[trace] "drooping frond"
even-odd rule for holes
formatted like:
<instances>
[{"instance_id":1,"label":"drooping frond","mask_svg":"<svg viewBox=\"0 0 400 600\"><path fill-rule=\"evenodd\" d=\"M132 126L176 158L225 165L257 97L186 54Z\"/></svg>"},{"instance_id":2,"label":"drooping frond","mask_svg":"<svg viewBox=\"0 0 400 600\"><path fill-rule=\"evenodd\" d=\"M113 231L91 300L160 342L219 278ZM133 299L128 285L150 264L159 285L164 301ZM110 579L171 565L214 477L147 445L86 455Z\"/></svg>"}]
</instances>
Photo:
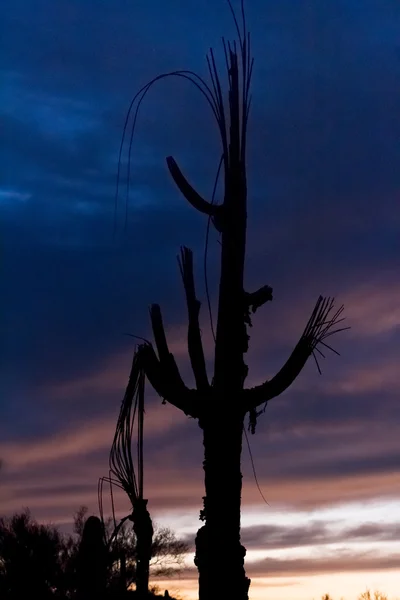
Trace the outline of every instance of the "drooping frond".
<instances>
[{"instance_id":1,"label":"drooping frond","mask_svg":"<svg viewBox=\"0 0 400 600\"><path fill-rule=\"evenodd\" d=\"M103 476L99 478L98 483L98 503L100 519L103 525L104 534L106 543L110 543L107 537L107 532L106 525L104 517L104 483L108 484L109 488L109 493L111 501L112 518L114 524L114 528L117 526L115 513L114 492L113 487L117 487L119 489L123 489L122 485L115 479L111 477L111 471L108 477Z\"/></svg>"},{"instance_id":2,"label":"drooping frond","mask_svg":"<svg viewBox=\"0 0 400 600\"><path fill-rule=\"evenodd\" d=\"M133 111L133 116L131 124L131 131L128 143L128 152L126 168L126 172L127 184L126 188L125 221L125 227L127 224L127 215L130 187L130 182L131 160L133 140L137 120L140 107L145 97L154 84L159 81L171 77L179 77L188 80L200 91L210 107L218 125L219 130L221 131L221 116L219 110L218 104L215 99L212 91L202 77L190 70L178 70L161 74L155 77L140 89L132 99L126 115L120 147L119 151L117 173L117 181L115 197L114 216L114 235L116 231L118 205L123 153L126 142L127 133Z\"/></svg>"},{"instance_id":3,"label":"drooping frond","mask_svg":"<svg viewBox=\"0 0 400 600\"><path fill-rule=\"evenodd\" d=\"M121 407L109 459L110 472L128 496L133 506L137 498L143 497L143 419L144 403L145 373L139 352L135 352L128 383ZM135 423L137 427L137 460L136 470L132 453L132 437Z\"/></svg>"},{"instance_id":4,"label":"drooping frond","mask_svg":"<svg viewBox=\"0 0 400 600\"><path fill-rule=\"evenodd\" d=\"M127 387L122 401L115 432L109 457L109 476L99 478L98 485L98 502L101 521L105 526L103 499L105 482L109 485L114 532L109 540L105 539L109 547L118 533L122 524L128 517L124 518L118 525L116 521L114 497L114 487L121 489L127 494L133 509L136 502L143 497L143 424L144 406L145 374L142 353L143 344L134 353ZM136 462L132 454L133 435L135 425L137 430L136 440L137 450Z\"/></svg>"},{"instance_id":5,"label":"drooping frond","mask_svg":"<svg viewBox=\"0 0 400 600\"><path fill-rule=\"evenodd\" d=\"M132 145L139 109L146 95L155 83L169 77L178 77L186 79L199 90L210 107L217 124L221 140L225 169L226 173L232 161L232 151L243 163L245 159L247 125L250 107L250 98L249 93L252 74L253 62L250 46L250 35L246 28L245 16L243 2L241 2L242 30L240 30L239 23L230 1L227 1L234 19L236 28L239 38L239 52L236 47L236 43L231 44L222 38L228 77L230 119L228 123L224 102L221 82L213 50L211 49L206 57L210 80L210 85L200 75L190 70L176 70L161 74L155 77L145 85L136 93L131 102L126 117L119 151L114 218L114 235L116 230L120 182L123 152L126 144L126 139L129 125L131 132L129 137L126 170L125 228L127 224L127 215L129 198ZM176 162L172 157L167 157L167 164L171 174L179 189L192 204L202 212L210 215L213 210L210 203L205 200L196 192L183 175Z\"/></svg>"},{"instance_id":6,"label":"drooping frond","mask_svg":"<svg viewBox=\"0 0 400 600\"><path fill-rule=\"evenodd\" d=\"M205 290L206 294L209 318L211 332L215 344L216 339L211 303L210 293L208 279L208 256L209 240L210 230L211 216L209 216L207 223L204 250L204 259L203 264L204 278ZM215 198L218 184L222 165L223 163L223 155L221 155L216 174L214 181L211 199L211 204L214 205L215 203Z\"/></svg>"}]
</instances>

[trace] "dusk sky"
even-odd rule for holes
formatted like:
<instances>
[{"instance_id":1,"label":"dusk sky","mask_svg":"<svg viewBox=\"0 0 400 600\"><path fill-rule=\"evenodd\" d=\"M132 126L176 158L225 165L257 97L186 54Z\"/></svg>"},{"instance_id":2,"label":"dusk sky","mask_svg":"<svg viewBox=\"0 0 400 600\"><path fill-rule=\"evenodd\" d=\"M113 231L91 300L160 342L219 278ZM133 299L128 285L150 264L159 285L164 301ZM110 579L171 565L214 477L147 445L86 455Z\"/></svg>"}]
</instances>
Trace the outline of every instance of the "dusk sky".
<instances>
[{"instance_id":1,"label":"dusk sky","mask_svg":"<svg viewBox=\"0 0 400 600\"><path fill-rule=\"evenodd\" d=\"M96 515L98 476L106 475L113 431L129 372L135 341L124 333L151 337L147 307L154 302L161 303L170 343L187 382L193 385L186 356L186 306L176 258L181 244L193 248L206 354L211 365L213 349L204 288L203 258L207 220L188 205L169 177L164 157L172 154L201 194L210 197L220 154L217 131L208 106L192 84L175 78L156 83L142 105L133 142L128 221L126 231L124 187L117 213L117 231L113 238L117 162L125 115L134 94L156 74L177 69L192 69L207 78L205 54L213 46L224 78L221 36L235 37L232 19L225 0L15 0L0 4L0 259L0 514L11 514L28 506L36 518L69 528L73 512L83 503ZM352 328L332 339L341 356L329 353L319 374L312 358L291 389L269 403L250 442L264 502L256 486L246 446L243 455L243 530L251 599L310 600L327 593L350 600L369 586L399 597L400 565L400 7L398 0L248 0L246 7L255 60L248 150L249 214L246 283L249 290L271 284L275 298L255 315L250 344L248 386L259 383L279 370L301 334L319 294L337 297ZM203 493L201 428L170 405L164 406L148 386L145 432L145 492L153 518L193 544ZM190 599L196 598L197 580L191 554L187 572L168 586ZM219 250L218 235L212 230L209 251L209 280L214 310L217 291ZM122 496L118 501L118 514L123 517L130 508Z\"/></svg>"}]
</instances>

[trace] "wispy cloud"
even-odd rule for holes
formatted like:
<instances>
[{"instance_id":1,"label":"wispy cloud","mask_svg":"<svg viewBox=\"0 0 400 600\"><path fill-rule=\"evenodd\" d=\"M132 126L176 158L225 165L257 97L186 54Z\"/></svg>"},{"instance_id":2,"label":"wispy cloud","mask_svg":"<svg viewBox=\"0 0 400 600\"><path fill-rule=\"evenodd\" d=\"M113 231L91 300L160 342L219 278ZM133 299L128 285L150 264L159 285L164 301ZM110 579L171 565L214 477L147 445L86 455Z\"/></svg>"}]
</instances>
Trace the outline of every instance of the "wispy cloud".
<instances>
[{"instance_id":1,"label":"wispy cloud","mask_svg":"<svg viewBox=\"0 0 400 600\"><path fill-rule=\"evenodd\" d=\"M0 205L13 205L27 202L31 198L31 194L26 192L22 192L14 190L8 189L0 189Z\"/></svg>"}]
</instances>

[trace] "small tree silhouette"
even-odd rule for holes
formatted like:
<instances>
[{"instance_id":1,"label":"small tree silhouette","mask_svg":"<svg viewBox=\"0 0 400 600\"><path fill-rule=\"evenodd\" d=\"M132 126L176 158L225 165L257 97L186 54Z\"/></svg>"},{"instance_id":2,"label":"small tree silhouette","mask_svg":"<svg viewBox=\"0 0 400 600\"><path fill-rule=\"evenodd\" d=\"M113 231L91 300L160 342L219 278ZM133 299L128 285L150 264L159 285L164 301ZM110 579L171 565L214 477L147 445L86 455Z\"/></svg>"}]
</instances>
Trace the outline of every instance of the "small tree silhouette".
<instances>
[{"instance_id":1,"label":"small tree silhouette","mask_svg":"<svg viewBox=\"0 0 400 600\"><path fill-rule=\"evenodd\" d=\"M32 518L28 509L23 512L16 514L8 519L0 518L0 597L5 600L19 599L35 597L45 600L53 597L53 590L62 588L62 571L60 563L60 555L63 549L63 538L55 527L41 525Z\"/></svg>"},{"instance_id":2,"label":"small tree silhouette","mask_svg":"<svg viewBox=\"0 0 400 600\"><path fill-rule=\"evenodd\" d=\"M388 596L384 594L377 590L374 591L373 596L372 595L369 589L366 590L366 591L359 595L358 600L388 600Z\"/></svg>"},{"instance_id":3,"label":"small tree silhouette","mask_svg":"<svg viewBox=\"0 0 400 600\"><path fill-rule=\"evenodd\" d=\"M77 596L79 600L100 600L104 598L106 589L108 559L105 541L103 525L99 518L95 516L90 516L85 522L79 547L77 562L78 588L78 592Z\"/></svg>"},{"instance_id":4,"label":"small tree silhouette","mask_svg":"<svg viewBox=\"0 0 400 600\"><path fill-rule=\"evenodd\" d=\"M344 307L334 310L334 299L319 297L301 337L286 363L273 378L253 388L245 389L244 384L249 370L243 358L248 349L251 315L272 299L272 289L268 284L253 292L244 290L244 275L247 221L247 190L246 157L247 131L250 108L250 90L253 62L242 0L241 5L242 22L240 26L229 0L236 26L239 42L227 43L223 40L228 80L228 95L225 101L213 51L207 57L211 83L207 84L201 77L191 71L177 71L159 76L143 87L133 100L127 116L121 145L118 172L119 182L121 158L133 107L138 102L133 118L128 157L128 193L132 137L139 107L151 86L162 78L176 76L189 80L199 89L213 112L220 133L222 152L220 165L224 170L224 196L222 204L207 201L195 190L182 173L174 158L170 156L166 159L169 171L176 185L191 206L207 217L221 236L221 266L213 377L210 382L207 372L199 321L200 303L196 296L192 250L183 246L178 260L186 296L188 315L188 352L196 384L196 389L189 389L182 379L166 338L160 306L154 303L149 310L156 350L150 342L139 344L137 351L137 369L130 379L138 380L143 371L159 396L197 421L203 433L205 488L204 505L199 518L206 523L197 533L195 562L199 572L199 600L247 600L250 581L245 575L244 564L245 550L240 540L241 493L242 483L241 464L242 438L245 416L249 414L249 427L254 434L260 407L285 391L295 380L312 354L317 361L316 352L323 356L321 347L332 349L325 341L340 329L336 328Z\"/></svg>"}]
</instances>

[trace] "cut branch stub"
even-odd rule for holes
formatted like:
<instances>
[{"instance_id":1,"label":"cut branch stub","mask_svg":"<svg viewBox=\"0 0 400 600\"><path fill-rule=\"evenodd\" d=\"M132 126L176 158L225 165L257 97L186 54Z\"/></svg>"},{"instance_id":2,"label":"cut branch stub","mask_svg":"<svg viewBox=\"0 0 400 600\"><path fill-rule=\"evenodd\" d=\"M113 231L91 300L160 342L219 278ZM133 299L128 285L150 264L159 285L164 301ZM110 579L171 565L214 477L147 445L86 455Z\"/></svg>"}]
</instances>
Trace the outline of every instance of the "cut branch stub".
<instances>
[{"instance_id":1,"label":"cut branch stub","mask_svg":"<svg viewBox=\"0 0 400 600\"><path fill-rule=\"evenodd\" d=\"M200 212L214 218L217 217L222 207L211 203L210 203L203 199L187 180L182 173L176 162L172 156L166 157L167 166L174 181L181 192L192 206Z\"/></svg>"},{"instance_id":2,"label":"cut branch stub","mask_svg":"<svg viewBox=\"0 0 400 600\"><path fill-rule=\"evenodd\" d=\"M188 310L188 350L194 376L196 381L197 388L200 392L208 389L209 385L199 323L199 313L201 304L196 297L193 267L193 253L188 247L181 247L181 257L177 257L185 290Z\"/></svg>"},{"instance_id":3,"label":"cut branch stub","mask_svg":"<svg viewBox=\"0 0 400 600\"><path fill-rule=\"evenodd\" d=\"M245 322L248 326L252 327L252 322L250 314L250 308L252 313L256 313L257 309L264 305L268 301L272 301L272 289L269 285L265 285L256 291L251 293L244 292L244 304L245 302L244 311Z\"/></svg>"},{"instance_id":4,"label":"cut branch stub","mask_svg":"<svg viewBox=\"0 0 400 600\"><path fill-rule=\"evenodd\" d=\"M343 305L332 315L330 314L334 307L334 300L330 298L324 298L320 296L303 333L300 339L286 363L276 375L270 380L260 385L250 389L244 390L245 412L249 411L279 395L285 391L293 382L301 372L309 357L313 354L320 372L320 369L314 353L315 349L323 356L322 352L317 348L320 343L336 353L336 351L325 343L324 339L339 332L350 328L346 327L337 329L333 329L335 325L342 321L339 317L343 311Z\"/></svg>"},{"instance_id":5,"label":"cut branch stub","mask_svg":"<svg viewBox=\"0 0 400 600\"><path fill-rule=\"evenodd\" d=\"M257 309L264 305L268 301L272 301L273 297L271 292L273 291L271 287L266 285L256 291L251 293L245 292L245 300L247 305L250 310L251 307L252 312L255 313Z\"/></svg>"}]
</instances>

